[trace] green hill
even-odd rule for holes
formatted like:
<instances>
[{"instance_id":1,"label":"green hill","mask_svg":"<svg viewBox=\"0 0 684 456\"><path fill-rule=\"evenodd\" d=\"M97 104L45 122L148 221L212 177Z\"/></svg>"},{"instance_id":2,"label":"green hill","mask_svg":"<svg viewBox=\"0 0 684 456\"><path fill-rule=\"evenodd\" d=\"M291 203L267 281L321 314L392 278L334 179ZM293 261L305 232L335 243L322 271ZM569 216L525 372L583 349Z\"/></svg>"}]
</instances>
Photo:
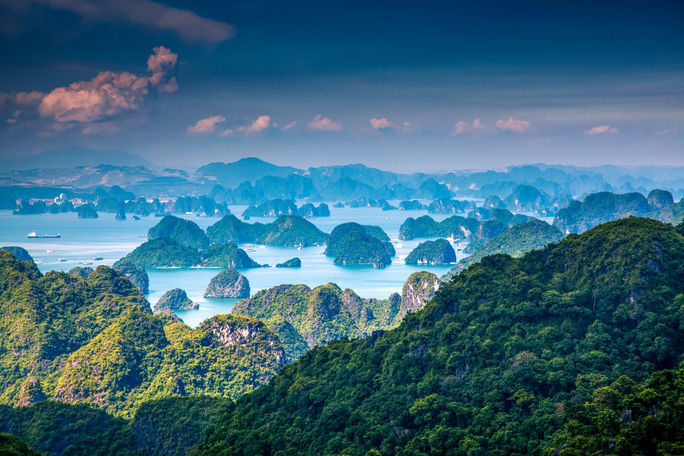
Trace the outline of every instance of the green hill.
<instances>
[{"instance_id":1,"label":"green hill","mask_svg":"<svg viewBox=\"0 0 684 456\"><path fill-rule=\"evenodd\" d=\"M198 225L191 221L169 215L162 218L160 222L148 230L148 237L150 240L162 238L168 238L194 249L206 249L209 245L209 240L204 232Z\"/></svg>"},{"instance_id":2,"label":"green hill","mask_svg":"<svg viewBox=\"0 0 684 456\"><path fill-rule=\"evenodd\" d=\"M115 269L122 263L129 262L135 265L145 268L169 268L173 267L188 268L200 264L201 260L199 252L195 249L184 245L174 240L167 238L159 238L145 242L114 264Z\"/></svg>"},{"instance_id":3,"label":"green hill","mask_svg":"<svg viewBox=\"0 0 684 456\"><path fill-rule=\"evenodd\" d=\"M515 225L504 232L490 240L480 247L475 249L470 256L464 259L457 265L448 272L448 278L473 264L481 261L484 257L497 254L505 254L514 257L519 257L526 253L536 249L540 249L548 244L558 242L563 238L563 234L555 227L545 222L539 220L535 220L530 222Z\"/></svg>"},{"instance_id":4,"label":"green hill","mask_svg":"<svg viewBox=\"0 0 684 456\"><path fill-rule=\"evenodd\" d=\"M48 398L62 402L94 404L120 416L130 416L142 401L168 396L208 394L224 397L236 397L264 383L285 364L284 350L276 335L262 323L250 318L231 315L217 315L205 321L194 330L170 316L154 316L142 293L120 272L101 265L85 279L54 271L41 276L33 263L16 260L8 251L0 250L0 310L4 317L0 323L0 379L4 387L0 396L0 404L25 405Z\"/></svg>"},{"instance_id":5,"label":"green hill","mask_svg":"<svg viewBox=\"0 0 684 456\"><path fill-rule=\"evenodd\" d=\"M319 230L315 225L301 217L292 215L280 215L274 222L266 224L258 223L251 224L243 222L233 215L227 215L215 224L207 228L207 234L212 243L230 242L239 243L253 243L277 246L300 246L321 245L327 241L328 235Z\"/></svg>"},{"instance_id":6,"label":"green hill","mask_svg":"<svg viewBox=\"0 0 684 456\"><path fill-rule=\"evenodd\" d=\"M583 429L603 431L592 439L605 442L600 451L611 455L610 435L620 435L619 444L625 454L655 454L655 448L680 448L682 432L674 420L682 415L680 382L684 342L684 238L672 227L653 220L627 219L609 223L517 259L502 255L486 257L441 287L433 301L421 310L406 317L398 328L368 339L336 341L314 349L280 372L269 384L238 400L228 411L197 454L383 454L414 455L439 454L583 454L581 447L575 452L564 450L592 436L583 434ZM624 377L656 386L655 394L643 392L632 415L642 427L626 427L620 406L636 399L619 386L603 389ZM605 402L606 412L587 407L585 422L577 407L597 399ZM654 425L670 426L669 435L648 427L648 413ZM661 373L647 381L652 372L680 367L680 374Z\"/></svg>"},{"instance_id":7,"label":"green hill","mask_svg":"<svg viewBox=\"0 0 684 456\"><path fill-rule=\"evenodd\" d=\"M334 263L340 265L371 265L381 268L391 264L391 258L396 254L389 237L379 226L361 225L357 223L350 222L336 226L330 235L325 252L327 256L334 257Z\"/></svg>"}]
</instances>

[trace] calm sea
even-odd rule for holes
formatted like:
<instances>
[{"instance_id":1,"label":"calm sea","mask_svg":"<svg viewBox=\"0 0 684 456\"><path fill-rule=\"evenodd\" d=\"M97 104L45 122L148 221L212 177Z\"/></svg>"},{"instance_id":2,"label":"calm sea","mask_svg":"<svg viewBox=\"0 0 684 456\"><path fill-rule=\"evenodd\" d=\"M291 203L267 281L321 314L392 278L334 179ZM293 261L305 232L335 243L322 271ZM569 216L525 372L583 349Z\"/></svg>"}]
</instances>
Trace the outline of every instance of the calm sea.
<instances>
[{"instance_id":1,"label":"calm sea","mask_svg":"<svg viewBox=\"0 0 684 456\"><path fill-rule=\"evenodd\" d=\"M113 214L101 213L99 219L78 219L75 213L14 216L10 211L0 211L0 246L17 245L27 249L43 272L54 270L67 271L76 266L110 265L145 241L147 230L161 220L152 216L135 221L130 217L124 221L116 221ZM337 266L323 254L324 247L290 248L259 246L247 253L257 262L271 264L270 268L245 269L241 271L249 280L252 294L259 290L281 284L303 283L311 287L333 281L342 288L350 288L363 297L385 298L394 292L399 292L410 273L422 270L428 270L440 276L448 271L451 266L411 266L404 264L404 257L424 239L412 241L399 241L394 244L397 254L391 265L383 269L361 266ZM195 326L207 318L219 313L229 313L237 299L204 299L203 292L218 269L149 269L150 291L147 299L154 304L164 292L173 288L183 288L192 300L200 304L199 310L177 312L178 316L191 326ZM331 217L308 219L328 234L336 225L350 221L381 226L393 241L397 241L399 229L406 218L426 215L427 211L383 211L378 208L334 208L330 205ZM297 269L275 268L276 264L296 256L302 260L302 267ZM184 215L204 229L219 218ZM42 234L61 234L61 239L28 239L27 234L33 231ZM230 206L231 211L239 216L246 206ZM249 222L270 222L275 219L252 217ZM445 219L447 215L432 215L437 220ZM456 251L459 259L463 257L463 253Z\"/></svg>"}]
</instances>

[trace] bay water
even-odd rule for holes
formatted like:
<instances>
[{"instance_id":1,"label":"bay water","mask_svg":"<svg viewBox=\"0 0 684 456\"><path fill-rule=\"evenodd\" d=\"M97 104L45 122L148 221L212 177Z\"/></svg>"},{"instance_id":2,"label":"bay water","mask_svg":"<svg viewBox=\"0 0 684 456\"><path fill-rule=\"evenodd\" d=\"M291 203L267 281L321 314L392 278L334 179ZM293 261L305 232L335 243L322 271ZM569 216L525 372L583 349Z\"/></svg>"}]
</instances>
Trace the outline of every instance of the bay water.
<instances>
[{"instance_id":1,"label":"bay water","mask_svg":"<svg viewBox=\"0 0 684 456\"><path fill-rule=\"evenodd\" d=\"M324 246L306 247L302 249L265 246L257 246L247 254L259 264L270 264L270 268L254 268L239 270L249 281L252 293L281 284L305 284L310 287L332 282L343 288L351 288L360 296L366 298L386 298L393 292L401 293L402 286L411 273L423 270L430 271L440 276L447 272L452 266L405 265L404 259L423 239L408 241L398 240L399 228L406 218L426 215L428 211L383 211L378 208L335 208L330 205L331 216L307 219L328 234L338 224L350 222L380 226L392 238L397 254L392 260L392 264L383 269L366 266L338 266L333 264L333 259L323 254ZM114 214L100 213L98 219L79 219L75 213L23 215L14 215L9 211L0 211L0 246L17 245L27 249L43 273L52 270L67 271L76 266L89 266L94 268L101 264L109 266L147 240L147 231L161 220L151 215L134 221L130 215L123 221L115 220ZM190 326L196 326L204 320L216 314L230 312L237 299L204 298L203 293L210 281L221 269L190 268L186 269L147 269L151 286L147 298L153 304L169 289L182 287L193 301L199 303L199 310L176 311L177 315ZM204 229L217 222L219 218L182 215ZM302 268L275 268L276 264L297 256L302 260ZM60 239L27 239L29 232L40 234L61 234ZM274 218L250 217L249 222L270 223ZM247 206L230 206L231 211L239 217ZM458 260L465 255L459 250L466 245L455 245ZM430 214L438 221L450 216L442 214Z\"/></svg>"}]
</instances>

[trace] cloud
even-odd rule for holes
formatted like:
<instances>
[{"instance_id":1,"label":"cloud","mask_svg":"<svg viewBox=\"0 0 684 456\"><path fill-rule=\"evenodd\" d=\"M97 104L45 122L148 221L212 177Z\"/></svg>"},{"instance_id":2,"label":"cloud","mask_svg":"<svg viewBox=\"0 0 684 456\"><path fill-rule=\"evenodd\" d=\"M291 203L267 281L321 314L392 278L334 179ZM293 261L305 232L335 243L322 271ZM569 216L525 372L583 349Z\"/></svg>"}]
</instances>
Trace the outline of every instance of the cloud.
<instances>
[{"instance_id":1,"label":"cloud","mask_svg":"<svg viewBox=\"0 0 684 456\"><path fill-rule=\"evenodd\" d=\"M516 133L523 133L529 130L531 123L528 121L515 119L510 116L508 120L497 120L495 124L498 129L510 131Z\"/></svg>"},{"instance_id":2,"label":"cloud","mask_svg":"<svg viewBox=\"0 0 684 456\"><path fill-rule=\"evenodd\" d=\"M334 121L327 117L323 117L320 113L314 117L312 121L307 124L310 129L324 131L339 131L342 129L342 125L338 122Z\"/></svg>"},{"instance_id":3,"label":"cloud","mask_svg":"<svg viewBox=\"0 0 684 456\"><path fill-rule=\"evenodd\" d=\"M292 129L297 126L297 121L293 121L281 127L281 131L288 131Z\"/></svg>"},{"instance_id":4,"label":"cloud","mask_svg":"<svg viewBox=\"0 0 684 456\"><path fill-rule=\"evenodd\" d=\"M589 129L584 132L587 135L594 135L608 133L617 133L618 131L619 130L609 125L601 125Z\"/></svg>"},{"instance_id":5,"label":"cloud","mask_svg":"<svg viewBox=\"0 0 684 456\"><path fill-rule=\"evenodd\" d=\"M373 128L377 130L379 129L383 129L392 128L392 125L390 121L386 118L370 118L370 123L372 127Z\"/></svg>"},{"instance_id":6,"label":"cloud","mask_svg":"<svg viewBox=\"0 0 684 456\"><path fill-rule=\"evenodd\" d=\"M247 127L242 127L237 130L241 131L245 131L248 133L258 133L268 128L271 122L271 117L267 115L260 115L252 124Z\"/></svg>"},{"instance_id":7,"label":"cloud","mask_svg":"<svg viewBox=\"0 0 684 456\"><path fill-rule=\"evenodd\" d=\"M142 108L147 97L152 89L158 92L172 92L178 89L177 83L171 72L177 62L177 55L172 53L166 47L154 47L154 53L148 61L149 76L140 76L127 72L117 73L109 71L101 72L89 81L74 82L68 86L55 88L41 99L37 109L41 117L51 119L60 123L75 122L86 123L98 121L128 111L134 111ZM34 91L24 95L17 93L17 102L29 101L35 102L38 97Z\"/></svg>"},{"instance_id":8,"label":"cloud","mask_svg":"<svg viewBox=\"0 0 684 456\"><path fill-rule=\"evenodd\" d=\"M187 133L192 134L211 133L215 131L216 124L221 123L226 121L226 117L217 115L206 118L198 120L195 124L187 127Z\"/></svg>"},{"instance_id":9,"label":"cloud","mask_svg":"<svg viewBox=\"0 0 684 456\"><path fill-rule=\"evenodd\" d=\"M17 104L24 105L38 105L45 95L44 93L37 91L30 92L18 92L16 95L16 100Z\"/></svg>"},{"instance_id":10,"label":"cloud","mask_svg":"<svg viewBox=\"0 0 684 456\"><path fill-rule=\"evenodd\" d=\"M479 118L475 118L471 123L464 121L458 121L454 126L452 133L452 135L459 135L468 133L473 134L482 131L485 127Z\"/></svg>"},{"instance_id":11,"label":"cloud","mask_svg":"<svg viewBox=\"0 0 684 456\"><path fill-rule=\"evenodd\" d=\"M234 37L236 33L235 29L232 25L211 19L201 17L188 10L171 7L157 2L145 0L121 0L113 1L91 0L29 0L30 3L47 5L53 8L71 11L89 21L98 22L124 22L157 29L173 31L187 41L201 41L211 43L217 43L225 41Z\"/></svg>"}]
</instances>

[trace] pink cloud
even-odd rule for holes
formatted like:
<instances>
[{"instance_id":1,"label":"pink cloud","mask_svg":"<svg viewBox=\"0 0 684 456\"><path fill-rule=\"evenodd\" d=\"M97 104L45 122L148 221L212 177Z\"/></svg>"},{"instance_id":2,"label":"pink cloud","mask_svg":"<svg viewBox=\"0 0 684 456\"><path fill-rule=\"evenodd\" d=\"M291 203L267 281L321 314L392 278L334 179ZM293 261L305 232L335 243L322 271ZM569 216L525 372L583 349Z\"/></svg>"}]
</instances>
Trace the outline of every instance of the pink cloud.
<instances>
[{"instance_id":1,"label":"pink cloud","mask_svg":"<svg viewBox=\"0 0 684 456\"><path fill-rule=\"evenodd\" d=\"M288 131L292 129L297 126L297 121L293 121L281 127L281 131Z\"/></svg>"},{"instance_id":2,"label":"pink cloud","mask_svg":"<svg viewBox=\"0 0 684 456\"><path fill-rule=\"evenodd\" d=\"M608 133L617 133L619 130L609 125L601 125L589 129L584 132L587 135L594 135Z\"/></svg>"},{"instance_id":3,"label":"pink cloud","mask_svg":"<svg viewBox=\"0 0 684 456\"><path fill-rule=\"evenodd\" d=\"M530 129L531 123L528 121L515 119L510 116L508 120L497 120L495 124L497 128L501 130L505 130L517 133L523 133Z\"/></svg>"},{"instance_id":4,"label":"pink cloud","mask_svg":"<svg viewBox=\"0 0 684 456\"><path fill-rule=\"evenodd\" d=\"M117 73L109 71L101 72L89 81L74 82L68 86L56 88L42 98L38 106L38 111L41 117L48 118L60 123L71 122L87 123L97 121L128 111L134 111L142 108L151 89L161 92L171 92L177 90L177 83L170 73L177 61L177 55L170 52L166 47L154 47L154 53L148 60L149 76L140 76L127 72ZM34 91L23 97L30 100L38 97Z\"/></svg>"},{"instance_id":5,"label":"pink cloud","mask_svg":"<svg viewBox=\"0 0 684 456\"><path fill-rule=\"evenodd\" d=\"M260 115L252 124L247 127L241 127L240 131L244 130L248 133L258 133L268 128L271 122L271 117L267 115Z\"/></svg>"},{"instance_id":6,"label":"pink cloud","mask_svg":"<svg viewBox=\"0 0 684 456\"><path fill-rule=\"evenodd\" d=\"M382 129L391 128L392 126L391 122L386 118L371 118L370 121L371 127L377 130L378 129Z\"/></svg>"},{"instance_id":7,"label":"pink cloud","mask_svg":"<svg viewBox=\"0 0 684 456\"><path fill-rule=\"evenodd\" d=\"M191 134L210 133L214 132L217 124L221 123L226 121L226 117L217 115L206 118L198 120L195 124L187 128L187 133Z\"/></svg>"},{"instance_id":8,"label":"pink cloud","mask_svg":"<svg viewBox=\"0 0 684 456\"><path fill-rule=\"evenodd\" d=\"M479 118L475 118L471 123L464 121L459 121L455 123L452 134L455 135L459 135L467 133L473 134L483 130L485 127Z\"/></svg>"},{"instance_id":9,"label":"pink cloud","mask_svg":"<svg viewBox=\"0 0 684 456\"><path fill-rule=\"evenodd\" d=\"M338 122L334 121L327 117L323 117L320 113L314 117L312 121L307 124L310 129L324 131L339 131L342 129L342 125Z\"/></svg>"},{"instance_id":10,"label":"pink cloud","mask_svg":"<svg viewBox=\"0 0 684 456\"><path fill-rule=\"evenodd\" d=\"M37 91L32 91L30 92L18 92L15 97L18 104L25 105L38 105L45 95L44 93Z\"/></svg>"}]
</instances>

